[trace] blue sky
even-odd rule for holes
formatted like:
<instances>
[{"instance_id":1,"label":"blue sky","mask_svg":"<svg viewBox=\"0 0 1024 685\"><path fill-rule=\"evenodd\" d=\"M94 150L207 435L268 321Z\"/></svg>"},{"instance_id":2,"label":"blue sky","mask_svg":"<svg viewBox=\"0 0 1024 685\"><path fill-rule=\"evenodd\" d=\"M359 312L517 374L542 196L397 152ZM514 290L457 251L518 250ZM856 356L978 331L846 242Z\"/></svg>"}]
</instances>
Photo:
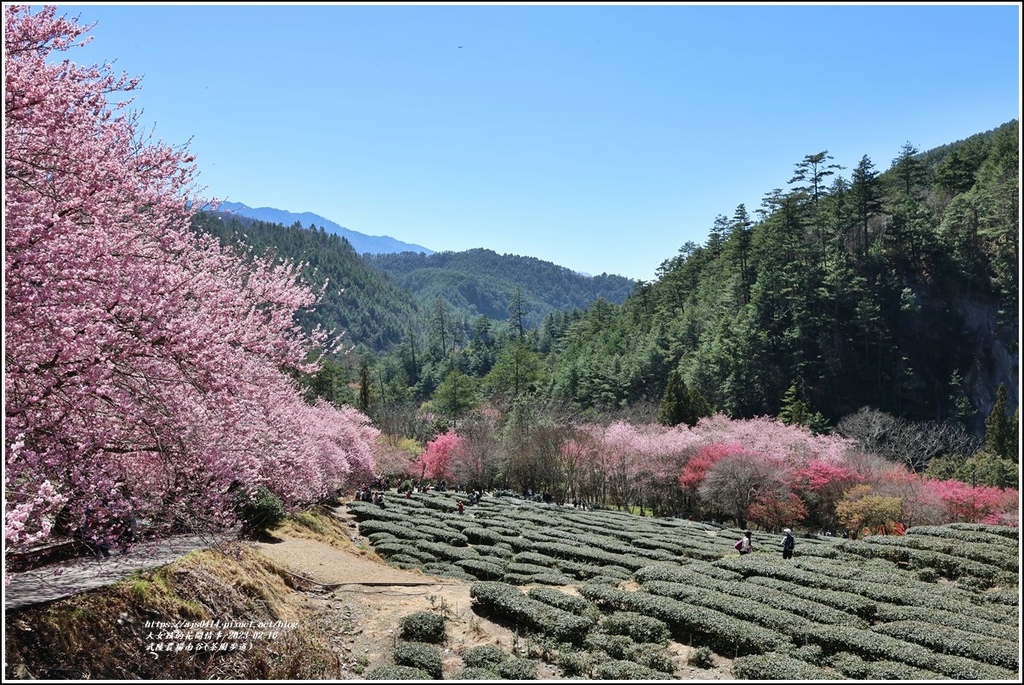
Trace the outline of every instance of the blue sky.
<instances>
[{"instance_id":1,"label":"blue sky","mask_svg":"<svg viewBox=\"0 0 1024 685\"><path fill-rule=\"evenodd\" d=\"M157 140L188 147L197 156L200 183L209 197L323 216L364 235L387 235L439 251L481 248L544 259L578 271L647 279L688 240L703 244L718 214L730 215L742 202L752 214L772 188L787 188L796 162L826 149L847 175L864 154L885 171L907 141L922 151L969 137L1020 117L1020 6L1016 4L601 4L414 4L339 3L139 5L63 2L60 13L97 23L92 44L67 55L79 64L115 60L115 71L143 77L134 105Z\"/></svg>"}]
</instances>

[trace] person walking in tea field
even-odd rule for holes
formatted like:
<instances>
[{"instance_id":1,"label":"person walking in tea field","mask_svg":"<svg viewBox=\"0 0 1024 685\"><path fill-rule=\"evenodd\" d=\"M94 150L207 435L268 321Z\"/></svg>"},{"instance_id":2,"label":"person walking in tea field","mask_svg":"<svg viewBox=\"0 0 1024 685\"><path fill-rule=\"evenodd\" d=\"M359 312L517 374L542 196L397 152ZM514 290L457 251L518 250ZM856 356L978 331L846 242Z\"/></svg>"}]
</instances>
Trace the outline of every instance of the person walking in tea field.
<instances>
[{"instance_id":1,"label":"person walking in tea field","mask_svg":"<svg viewBox=\"0 0 1024 685\"><path fill-rule=\"evenodd\" d=\"M787 528L784 531L784 536L780 543L782 548L782 559L790 559L792 558L795 545L795 539L791 529Z\"/></svg>"},{"instance_id":2,"label":"person walking in tea field","mask_svg":"<svg viewBox=\"0 0 1024 685\"><path fill-rule=\"evenodd\" d=\"M752 553L755 549L752 542L752 531L747 530L741 538L734 544L734 548L738 550L741 555L746 555Z\"/></svg>"}]
</instances>

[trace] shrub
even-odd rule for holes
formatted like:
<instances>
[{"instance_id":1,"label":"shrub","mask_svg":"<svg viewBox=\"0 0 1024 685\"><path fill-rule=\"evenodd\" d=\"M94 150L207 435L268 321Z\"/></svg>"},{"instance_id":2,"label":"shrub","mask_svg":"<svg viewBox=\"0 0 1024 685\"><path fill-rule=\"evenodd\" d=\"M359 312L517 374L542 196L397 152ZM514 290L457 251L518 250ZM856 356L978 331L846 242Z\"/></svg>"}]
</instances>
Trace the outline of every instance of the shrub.
<instances>
[{"instance_id":1,"label":"shrub","mask_svg":"<svg viewBox=\"0 0 1024 685\"><path fill-rule=\"evenodd\" d=\"M648 644L644 645L639 645L634 649L633 656L633 660L642 665L657 671L669 674L674 674L676 668L676 664L672 657L663 649L656 645Z\"/></svg>"},{"instance_id":2,"label":"shrub","mask_svg":"<svg viewBox=\"0 0 1024 685\"><path fill-rule=\"evenodd\" d=\"M455 562L455 565L476 578L482 580L501 580L504 575L504 566L481 559L467 559Z\"/></svg>"},{"instance_id":3,"label":"shrub","mask_svg":"<svg viewBox=\"0 0 1024 685\"><path fill-rule=\"evenodd\" d=\"M1019 645L1016 639L1002 640L964 630L916 620L905 620L875 626L871 629L878 633L923 646L935 652L966 657L970 659L1015 671L1019 668Z\"/></svg>"},{"instance_id":4,"label":"shrub","mask_svg":"<svg viewBox=\"0 0 1024 685\"><path fill-rule=\"evenodd\" d=\"M612 635L601 633L592 633L586 637L586 647L592 651L604 651L611 659L618 660L630 660L638 644L626 635Z\"/></svg>"},{"instance_id":5,"label":"shrub","mask_svg":"<svg viewBox=\"0 0 1024 685\"><path fill-rule=\"evenodd\" d=\"M583 640L593 624L592 618L579 616L559 609L530 598L513 585L495 581L478 581L471 586L470 593L475 608L484 615L491 614L506 622L519 623L531 631L549 635L559 640L578 644Z\"/></svg>"},{"instance_id":6,"label":"shrub","mask_svg":"<svg viewBox=\"0 0 1024 685\"><path fill-rule=\"evenodd\" d=\"M462 535L472 544L494 544L503 541L504 536L499 533L480 526L469 526L462 529Z\"/></svg>"},{"instance_id":7,"label":"shrub","mask_svg":"<svg viewBox=\"0 0 1024 685\"><path fill-rule=\"evenodd\" d=\"M587 652L566 650L558 652L557 663L562 670L564 675L571 677L576 676L581 676L585 678L589 678L592 668L592 658Z\"/></svg>"},{"instance_id":8,"label":"shrub","mask_svg":"<svg viewBox=\"0 0 1024 685\"><path fill-rule=\"evenodd\" d=\"M510 656L510 655L494 645L480 645L468 649L462 656L463 661L467 667L493 669Z\"/></svg>"},{"instance_id":9,"label":"shrub","mask_svg":"<svg viewBox=\"0 0 1024 685\"><path fill-rule=\"evenodd\" d=\"M399 522L384 520L366 520L358 523L358 529L361 534L366 536L372 540L370 536L376 533L389 533L402 540L429 540L433 538L427 533L422 532L410 526L404 521Z\"/></svg>"},{"instance_id":10,"label":"shrub","mask_svg":"<svg viewBox=\"0 0 1024 685\"><path fill-rule=\"evenodd\" d=\"M417 548L425 551L440 559L448 560L452 562L462 560L479 558L480 554L477 550L471 547L462 547L441 543L433 542L425 540L418 540L414 543Z\"/></svg>"},{"instance_id":11,"label":"shrub","mask_svg":"<svg viewBox=\"0 0 1024 685\"><path fill-rule=\"evenodd\" d=\"M430 675L426 672L420 669L408 666L400 665L387 665L374 668L367 672L364 677L368 680L383 680L387 681L396 680L427 680L431 679Z\"/></svg>"},{"instance_id":12,"label":"shrub","mask_svg":"<svg viewBox=\"0 0 1024 685\"><path fill-rule=\"evenodd\" d=\"M586 611L592 608L593 605L586 599L547 587L537 587L528 591L527 595L531 598L562 610L581 615Z\"/></svg>"},{"instance_id":13,"label":"shrub","mask_svg":"<svg viewBox=\"0 0 1024 685\"><path fill-rule=\"evenodd\" d=\"M466 572L462 569L455 565L446 561L437 561L422 564L424 572L433 575L469 581L473 581L477 580L476 576Z\"/></svg>"},{"instance_id":14,"label":"shrub","mask_svg":"<svg viewBox=\"0 0 1024 685\"><path fill-rule=\"evenodd\" d=\"M705 669L711 669L714 665L714 652L709 648L705 646L701 646L694 649L690 654L687 660L688 664L696 668Z\"/></svg>"},{"instance_id":15,"label":"shrub","mask_svg":"<svg viewBox=\"0 0 1024 685\"><path fill-rule=\"evenodd\" d=\"M439 644L444 642L446 637L445 632L446 622L444 616L426 611L419 611L404 617L400 619L400 637L405 640Z\"/></svg>"},{"instance_id":16,"label":"shrub","mask_svg":"<svg viewBox=\"0 0 1024 685\"><path fill-rule=\"evenodd\" d=\"M813 644L808 644L792 649L789 653L790 656L799 660L814 664L820 663L824 655L824 651L819 645Z\"/></svg>"},{"instance_id":17,"label":"shrub","mask_svg":"<svg viewBox=\"0 0 1024 685\"><path fill-rule=\"evenodd\" d=\"M596 669L598 679L609 680L639 680L648 681L664 679L664 674L655 670L631 661L615 660L600 663Z\"/></svg>"},{"instance_id":18,"label":"shrub","mask_svg":"<svg viewBox=\"0 0 1024 685\"><path fill-rule=\"evenodd\" d=\"M265 486L261 484L250 490L240 489L235 494L232 501L235 512L242 524L243 534L248 535L257 535L265 532L277 526L283 521L287 514L282 500Z\"/></svg>"},{"instance_id":19,"label":"shrub","mask_svg":"<svg viewBox=\"0 0 1024 685\"><path fill-rule=\"evenodd\" d=\"M732 665L732 675L739 679L746 680L818 680L843 679L838 674L812 665L805 662L780 653L744 656L735 659Z\"/></svg>"},{"instance_id":20,"label":"shrub","mask_svg":"<svg viewBox=\"0 0 1024 685\"><path fill-rule=\"evenodd\" d=\"M511 656L498 665L498 672L504 680L533 680L537 679L537 666L534 661L520 657Z\"/></svg>"},{"instance_id":21,"label":"shrub","mask_svg":"<svg viewBox=\"0 0 1024 685\"><path fill-rule=\"evenodd\" d=\"M427 643L411 641L399 641L394 646L393 655L396 665L407 666L423 672L431 679L442 679L442 656L438 647Z\"/></svg>"},{"instance_id":22,"label":"shrub","mask_svg":"<svg viewBox=\"0 0 1024 685\"><path fill-rule=\"evenodd\" d=\"M456 672L453 679L456 680L502 680L501 676L495 672L484 668L474 667L465 667Z\"/></svg>"},{"instance_id":23,"label":"shrub","mask_svg":"<svg viewBox=\"0 0 1024 685\"><path fill-rule=\"evenodd\" d=\"M946 679L934 672L888 660L867 661L856 655L846 652L839 652L828 658L827 664L851 679L864 680L911 680L932 681Z\"/></svg>"},{"instance_id":24,"label":"shrub","mask_svg":"<svg viewBox=\"0 0 1024 685\"><path fill-rule=\"evenodd\" d=\"M646 592L629 592L600 584L588 583L580 586L579 590L581 595L593 601L600 607L634 612L658 618L667 624L677 641L698 645L705 644L721 654L738 656L776 651L791 644L789 638L771 629L756 625L715 610L699 607L666 597L656 596Z\"/></svg>"},{"instance_id":25,"label":"shrub","mask_svg":"<svg viewBox=\"0 0 1024 685\"><path fill-rule=\"evenodd\" d=\"M621 611L606 617L602 622L600 627L605 631L611 634L622 635L627 635L636 642L647 643L666 643L671 635L668 626L659 619L633 612Z\"/></svg>"}]
</instances>

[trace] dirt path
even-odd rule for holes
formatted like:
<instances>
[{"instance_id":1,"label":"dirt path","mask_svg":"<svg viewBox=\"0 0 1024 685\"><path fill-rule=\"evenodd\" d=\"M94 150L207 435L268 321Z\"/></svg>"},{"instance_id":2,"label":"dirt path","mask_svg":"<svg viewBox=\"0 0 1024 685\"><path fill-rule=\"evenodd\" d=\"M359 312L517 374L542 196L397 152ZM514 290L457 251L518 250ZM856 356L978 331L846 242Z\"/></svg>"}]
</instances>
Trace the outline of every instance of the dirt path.
<instances>
[{"instance_id":1,"label":"dirt path","mask_svg":"<svg viewBox=\"0 0 1024 685\"><path fill-rule=\"evenodd\" d=\"M307 582L299 600L305 612L322 624L337 626L344 643L346 675L355 678L376 666L390 663L391 651L398 637L401 618L418 611L441 613L447 617L447 642L444 646L444 676L449 678L462 667L461 654L468 648L483 644L496 645L509 652L523 642L512 631L477 617L471 610L470 582L432 576L417 571L392 568L368 551L368 542L358 534L355 522L343 507L332 512L348 533L325 542L277 531L278 541L253 543L259 553L294 577ZM542 665L539 674L542 679L558 678L551 666Z\"/></svg>"}]
</instances>

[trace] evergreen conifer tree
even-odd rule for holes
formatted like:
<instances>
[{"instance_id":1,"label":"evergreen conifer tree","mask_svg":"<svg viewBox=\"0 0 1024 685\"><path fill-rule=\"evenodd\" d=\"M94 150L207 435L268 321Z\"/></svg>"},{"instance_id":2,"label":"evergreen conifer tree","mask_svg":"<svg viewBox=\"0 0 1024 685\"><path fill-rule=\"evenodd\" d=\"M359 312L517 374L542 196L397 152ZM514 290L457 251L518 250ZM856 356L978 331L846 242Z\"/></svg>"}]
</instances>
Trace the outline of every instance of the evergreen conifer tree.
<instances>
[{"instance_id":1,"label":"evergreen conifer tree","mask_svg":"<svg viewBox=\"0 0 1024 685\"><path fill-rule=\"evenodd\" d=\"M998 388L995 403L985 423L985 437L984 450L998 458L1010 459L1016 462L1018 458L1015 448L1012 455L1009 450L1015 441L1011 435L1010 423L1006 411L1007 398L1008 394L1005 385L1001 383Z\"/></svg>"}]
</instances>

